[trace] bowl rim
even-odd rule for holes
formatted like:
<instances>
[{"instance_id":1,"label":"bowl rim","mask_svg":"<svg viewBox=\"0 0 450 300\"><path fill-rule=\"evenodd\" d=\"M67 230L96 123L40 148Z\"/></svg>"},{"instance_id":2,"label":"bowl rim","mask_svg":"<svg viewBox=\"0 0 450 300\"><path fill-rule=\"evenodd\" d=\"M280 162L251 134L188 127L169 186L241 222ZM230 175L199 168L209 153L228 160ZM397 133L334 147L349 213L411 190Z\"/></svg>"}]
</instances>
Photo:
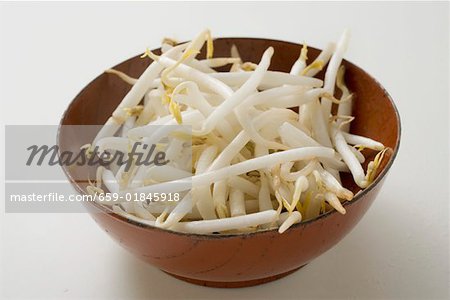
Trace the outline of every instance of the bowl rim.
<instances>
[{"instance_id":1,"label":"bowl rim","mask_svg":"<svg viewBox=\"0 0 450 300\"><path fill-rule=\"evenodd\" d=\"M229 234L204 234L180 232L134 221L127 218L116 213L111 209L94 202L89 202L85 205L91 205L101 213L105 213L123 223L130 226L148 230L156 230L165 233L189 237L212 239L243 238L249 237L254 235L272 233L278 233L278 228L248 232ZM391 96L380 82L369 73L357 65L347 59L343 59L344 62L365 73L381 88L394 110L396 118L397 132L396 142L394 147L393 152L384 168L370 185L357 193L351 201L345 201L343 204L344 208L352 205L357 202L367 194L384 179L391 167L399 151L401 139L401 120L399 112ZM69 111L76 102L78 98L89 85L105 73L101 73L80 90L68 105L61 118L58 127L56 139L58 147L60 145L61 137L61 128L67 117ZM275 39L252 37L220 37L213 40L246 40L250 41L254 40L287 44L300 47L304 45L298 43ZM314 218L292 225L285 233L292 231L297 228L308 226L316 222L330 217L334 214L339 213L335 210L331 210ZM77 192L84 194L85 193L76 182L68 171L65 166L62 166L63 172ZM113 68L139 56L139 54L123 61L111 68ZM323 49L308 46L310 48L319 51ZM162 48L157 48L151 51L158 51Z\"/></svg>"}]
</instances>

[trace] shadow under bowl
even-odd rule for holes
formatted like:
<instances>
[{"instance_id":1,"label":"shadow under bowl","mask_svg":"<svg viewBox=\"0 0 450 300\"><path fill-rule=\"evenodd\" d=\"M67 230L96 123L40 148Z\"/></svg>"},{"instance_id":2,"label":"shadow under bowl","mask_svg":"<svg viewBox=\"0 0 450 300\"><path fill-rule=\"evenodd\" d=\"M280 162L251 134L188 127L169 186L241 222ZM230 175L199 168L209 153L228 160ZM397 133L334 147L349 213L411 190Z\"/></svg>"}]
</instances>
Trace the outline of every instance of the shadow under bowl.
<instances>
[{"instance_id":1,"label":"shadow under bowl","mask_svg":"<svg viewBox=\"0 0 450 300\"><path fill-rule=\"evenodd\" d=\"M114 213L109 209L92 202L85 204L94 220L118 243L141 259L178 278L196 284L218 287L239 287L255 285L278 279L300 268L338 243L358 222L366 212L378 193L398 151L400 139L400 118L392 99L381 85L362 69L347 61L342 61L346 68L345 79L350 90L354 95L353 114L356 118L351 124L351 132L378 140L393 150L387 153L376 179L370 186L356 195L353 201L344 203L347 213L342 215L334 211L325 214L315 219L294 225L282 235L275 230L233 235L201 235L174 232L140 224L126 219ZM62 125L103 125L131 87L113 74L102 73L82 90L71 103L62 118L58 135L58 144L61 151L78 149L82 145L90 142L94 136L90 136L87 140L78 139ZM298 44L275 40L252 38L219 38L214 41L215 53L217 57L229 56L231 45L236 45L244 61L259 62L262 54L267 47L272 46L275 51L270 70L289 72L291 66L298 57L302 46ZM121 63L114 68L135 77L139 77L151 61L136 56ZM78 192L86 193L87 182L74 180L78 174L90 174L91 178L95 178L95 168L87 166L78 166L74 168L64 167L64 171ZM354 192L359 190L349 174L342 174L343 185ZM308 57L310 62L319 54L320 50L309 47ZM375 153L366 152L369 161ZM323 78L323 71L317 76Z\"/></svg>"}]
</instances>

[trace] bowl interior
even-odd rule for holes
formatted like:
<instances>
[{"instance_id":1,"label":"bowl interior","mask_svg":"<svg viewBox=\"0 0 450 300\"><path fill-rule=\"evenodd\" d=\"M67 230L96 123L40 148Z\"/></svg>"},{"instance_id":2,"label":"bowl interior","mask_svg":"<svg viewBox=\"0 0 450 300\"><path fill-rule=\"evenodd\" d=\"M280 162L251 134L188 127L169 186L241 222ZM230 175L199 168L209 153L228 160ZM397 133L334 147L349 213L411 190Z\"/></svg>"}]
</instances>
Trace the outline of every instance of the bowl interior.
<instances>
[{"instance_id":1,"label":"bowl interior","mask_svg":"<svg viewBox=\"0 0 450 300\"><path fill-rule=\"evenodd\" d=\"M355 119L351 124L350 132L369 137L381 142L392 149L387 154L379 170L379 174L384 175L391 164L398 150L400 135L400 120L394 104L388 94L378 82L363 70L350 62L343 61L346 68L345 79L350 90L354 95L353 115ZM61 120L61 125L103 125L108 118L129 90L130 86L115 75L102 73L84 88L71 103ZM252 38L219 38L214 41L215 57L222 57L229 56L232 44L236 45L244 61L258 63L265 49L270 46L274 47L275 52L273 56L270 68L272 70L288 72L299 55L302 45L282 41ZM97 132L87 133L81 138L63 126L60 130L58 140L61 151L68 150L76 150L81 146L92 141ZM139 77L152 60L148 58L142 59L136 56L113 67L133 77ZM73 179L83 174L83 178L95 178L95 166L77 166L73 168L64 167L67 175ZM359 189L349 174L342 174L343 185L356 193ZM85 192L88 183L84 181L77 181L73 183L79 192ZM309 46L308 62L312 61L321 51ZM365 150L366 163L372 159L376 153ZM317 76L323 78L324 70ZM205 55L204 48L200 56ZM353 201L357 201L357 195ZM154 52L160 53L159 49Z\"/></svg>"}]
</instances>

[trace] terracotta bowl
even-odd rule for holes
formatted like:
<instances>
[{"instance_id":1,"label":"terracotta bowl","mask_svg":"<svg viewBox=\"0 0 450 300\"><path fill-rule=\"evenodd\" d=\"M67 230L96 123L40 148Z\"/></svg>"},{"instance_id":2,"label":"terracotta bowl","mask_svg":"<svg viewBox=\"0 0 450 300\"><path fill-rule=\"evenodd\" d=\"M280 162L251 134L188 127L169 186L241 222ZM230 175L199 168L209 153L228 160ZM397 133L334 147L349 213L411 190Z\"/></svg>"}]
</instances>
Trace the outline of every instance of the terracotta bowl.
<instances>
[{"instance_id":1,"label":"terracotta bowl","mask_svg":"<svg viewBox=\"0 0 450 300\"><path fill-rule=\"evenodd\" d=\"M351 124L351 132L372 138L381 142L393 150L388 152L377 178L370 186L356 196L353 201L345 203L346 215L342 215L334 211L321 216L316 219L295 225L281 235L275 230L235 235L203 235L178 233L138 224L123 218L107 209L94 203L87 203L86 205L95 221L115 240L138 257L177 278L200 285L219 287L241 287L265 283L282 277L300 268L338 243L358 222L366 212L378 193L398 151L400 138L400 122L399 115L391 98L382 86L366 72L346 60L346 81L350 89L355 95L355 102L353 114L356 118ZM131 87L114 75L103 73L86 86L74 99L62 117L61 125L82 125L103 124ZM215 56L229 56L231 45L236 44L245 61L258 62L264 50L272 45L275 50L270 69L287 72L298 57L302 45L282 41L251 38L222 38L214 40ZM149 59L141 59L137 56L113 67L137 78L150 63ZM61 126L57 141L61 149L77 149L88 141L76 139ZM86 193L86 183L74 180L76 174L90 173L94 170L84 167L64 169L77 192ZM348 175L343 174L343 184L355 192L359 190ZM309 61L313 60L321 50L309 48ZM373 158L374 153L365 153Z\"/></svg>"}]
</instances>

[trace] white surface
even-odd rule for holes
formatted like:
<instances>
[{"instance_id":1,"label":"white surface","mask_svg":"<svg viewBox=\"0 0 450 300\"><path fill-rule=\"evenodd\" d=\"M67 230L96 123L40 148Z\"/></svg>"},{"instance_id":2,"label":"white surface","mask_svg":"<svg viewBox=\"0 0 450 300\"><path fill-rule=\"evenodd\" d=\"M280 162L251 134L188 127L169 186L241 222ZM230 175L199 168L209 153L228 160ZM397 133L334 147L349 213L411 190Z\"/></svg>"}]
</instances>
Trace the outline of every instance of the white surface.
<instances>
[{"instance_id":1,"label":"white surface","mask_svg":"<svg viewBox=\"0 0 450 300\"><path fill-rule=\"evenodd\" d=\"M448 252L448 86L449 22L448 3L357 4L322 3L312 4L255 3L249 4L157 4L153 3L55 4L20 4L1 4L0 27L1 116L2 124L56 124L67 105L80 89L103 70L150 47L157 47L162 37L169 36L182 40L188 39L205 27L211 28L214 36L256 36L303 42L319 47L336 38L346 26L352 29L352 39L347 58L364 68L381 82L394 98L402 117L403 133L400 153L377 200L357 227L342 242L300 271L286 278L266 285L236 290L219 290L195 286L176 280L133 257L115 243L85 214L5 214L2 204L1 224L2 294L5 298L58 298L137 299L232 298L244 299L283 298L432 299L448 298Z\"/></svg>"}]
</instances>

